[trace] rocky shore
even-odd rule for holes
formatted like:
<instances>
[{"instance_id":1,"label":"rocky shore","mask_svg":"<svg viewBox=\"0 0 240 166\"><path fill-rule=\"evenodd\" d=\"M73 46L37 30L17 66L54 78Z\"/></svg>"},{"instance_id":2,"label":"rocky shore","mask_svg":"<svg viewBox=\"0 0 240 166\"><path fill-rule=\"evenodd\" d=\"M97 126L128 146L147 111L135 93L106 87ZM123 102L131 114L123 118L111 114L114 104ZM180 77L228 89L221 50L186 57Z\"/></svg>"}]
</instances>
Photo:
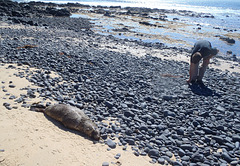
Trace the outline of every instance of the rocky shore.
<instances>
[{"instance_id":1,"label":"rocky shore","mask_svg":"<svg viewBox=\"0 0 240 166\"><path fill-rule=\"evenodd\" d=\"M84 110L99 126L103 142L108 145L109 150L121 146L123 150L131 147L135 156L149 156L150 163L168 164L176 166L185 165L195 166L200 165L239 165L240 151L240 72L230 72L212 68L207 70L204 82L206 86L188 86L185 81L188 75L189 63L181 61L164 59L164 56L175 56L179 54L189 55L190 50L166 47L163 43L150 44L139 41L122 40L109 36L104 36L94 33L90 28L94 26L85 18L70 18L71 10L58 8L53 4L48 4L48 8L42 8L42 3L26 3L20 4L10 1L0 0L0 60L1 64L12 63L20 66L25 65L36 68L38 72L19 72L16 76L26 78L40 88L27 88L27 94L11 99L21 104L25 108L30 107L26 99L44 97L43 104L49 104L45 100L73 105ZM135 49L145 51L143 56L135 56L129 51ZM3 104L5 108L11 111L15 111L14 107L8 102L4 100ZM151 54L152 49L157 50L162 57L156 57ZM107 124L103 121L114 119L114 123ZM3 85L1 93L8 93ZM58 77L50 77L53 72L58 74ZM201 17L212 17L207 14ZM121 158L120 150L119 155L114 157ZM128 9L132 14L135 10ZM16 68L11 65L7 68ZM234 67L238 67L239 61ZM14 83L8 86L14 87Z\"/></svg>"}]
</instances>

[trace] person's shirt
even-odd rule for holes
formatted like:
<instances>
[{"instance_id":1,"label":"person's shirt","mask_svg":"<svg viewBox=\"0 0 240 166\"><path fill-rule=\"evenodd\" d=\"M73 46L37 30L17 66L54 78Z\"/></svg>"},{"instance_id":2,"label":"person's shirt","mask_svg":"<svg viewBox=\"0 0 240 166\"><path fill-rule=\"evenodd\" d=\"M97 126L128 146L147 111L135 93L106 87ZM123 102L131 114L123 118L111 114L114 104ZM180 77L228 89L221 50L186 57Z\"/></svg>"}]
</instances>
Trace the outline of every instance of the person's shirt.
<instances>
[{"instance_id":1,"label":"person's shirt","mask_svg":"<svg viewBox=\"0 0 240 166\"><path fill-rule=\"evenodd\" d=\"M210 42L206 40L202 40L197 42L194 44L194 47L192 51L192 55L196 53L196 52L200 52L202 56L202 57L206 57L210 55L211 53L212 47Z\"/></svg>"}]
</instances>

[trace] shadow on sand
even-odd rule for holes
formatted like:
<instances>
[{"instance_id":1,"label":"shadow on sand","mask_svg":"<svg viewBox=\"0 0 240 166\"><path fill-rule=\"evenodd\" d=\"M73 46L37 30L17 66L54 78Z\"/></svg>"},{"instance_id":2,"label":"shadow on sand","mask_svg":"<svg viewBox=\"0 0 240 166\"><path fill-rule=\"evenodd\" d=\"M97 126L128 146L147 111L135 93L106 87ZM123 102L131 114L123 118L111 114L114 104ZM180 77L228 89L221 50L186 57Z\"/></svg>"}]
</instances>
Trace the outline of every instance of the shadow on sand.
<instances>
[{"instance_id":1,"label":"shadow on sand","mask_svg":"<svg viewBox=\"0 0 240 166\"><path fill-rule=\"evenodd\" d=\"M198 84L191 84L193 85L189 85L189 87L194 94L202 96L207 96L205 97L210 96L215 96L220 97L222 96L211 89L204 85Z\"/></svg>"}]
</instances>

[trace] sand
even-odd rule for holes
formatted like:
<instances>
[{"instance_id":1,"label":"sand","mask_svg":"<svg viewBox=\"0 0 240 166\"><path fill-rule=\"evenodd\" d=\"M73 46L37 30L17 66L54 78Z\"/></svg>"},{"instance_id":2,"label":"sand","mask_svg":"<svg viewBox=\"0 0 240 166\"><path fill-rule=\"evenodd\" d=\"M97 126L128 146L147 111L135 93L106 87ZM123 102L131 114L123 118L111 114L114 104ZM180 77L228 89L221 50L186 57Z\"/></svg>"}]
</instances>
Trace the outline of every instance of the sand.
<instances>
[{"instance_id":1,"label":"sand","mask_svg":"<svg viewBox=\"0 0 240 166\"><path fill-rule=\"evenodd\" d=\"M10 95L14 95L18 98L22 94L26 94L26 91L20 89L27 87L36 88L38 87L34 86L24 78L17 77L13 74L23 70L27 66L16 67L20 69L7 69L8 63L3 66L0 66L0 85L1 89L0 98L0 131L1 135L0 140L0 165L7 166L14 166L18 165L31 166L35 165L46 166L51 166L55 165L60 166L67 165L76 166L93 166L102 165L103 162L107 162L111 165L138 165L140 166L153 165L148 162L152 160L146 156L137 157L133 153L129 145L126 151L122 150L123 146L119 146L115 149L108 150L108 146L102 143L95 143L91 140L82 136L75 132L67 129L57 122L49 119L43 113L30 111L29 108L23 108L20 104L8 99ZM3 105L5 102L10 103L15 109L8 110ZM39 102L41 98L28 99L27 103ZM17 86L14 88L9 88L9 81L12 81L12 84ZM118 153L122 154L119 159L115 159L114 156ZM4 88L8 92L3 92Z\"/></svg>"}]
</instances>

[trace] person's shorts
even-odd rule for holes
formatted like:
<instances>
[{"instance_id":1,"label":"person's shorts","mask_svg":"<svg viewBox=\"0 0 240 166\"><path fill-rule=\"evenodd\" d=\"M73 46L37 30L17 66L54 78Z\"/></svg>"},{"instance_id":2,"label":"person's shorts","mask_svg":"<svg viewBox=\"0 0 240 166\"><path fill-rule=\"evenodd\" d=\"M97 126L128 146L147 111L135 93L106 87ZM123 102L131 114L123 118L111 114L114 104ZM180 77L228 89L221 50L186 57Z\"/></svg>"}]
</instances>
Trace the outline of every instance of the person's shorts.
<instances>
[{"instance_id":1,"label":"person's shorts","mask_svg":"<svg viewBox=\"0 0 240 166\"><path fill-rule=\"evenodd\" d=\"M199 63L202 58L202 57L201 53L197 52L195 53L191 56L191 63L197 64L198 63Z\"/></svg>"}]
</instances>

